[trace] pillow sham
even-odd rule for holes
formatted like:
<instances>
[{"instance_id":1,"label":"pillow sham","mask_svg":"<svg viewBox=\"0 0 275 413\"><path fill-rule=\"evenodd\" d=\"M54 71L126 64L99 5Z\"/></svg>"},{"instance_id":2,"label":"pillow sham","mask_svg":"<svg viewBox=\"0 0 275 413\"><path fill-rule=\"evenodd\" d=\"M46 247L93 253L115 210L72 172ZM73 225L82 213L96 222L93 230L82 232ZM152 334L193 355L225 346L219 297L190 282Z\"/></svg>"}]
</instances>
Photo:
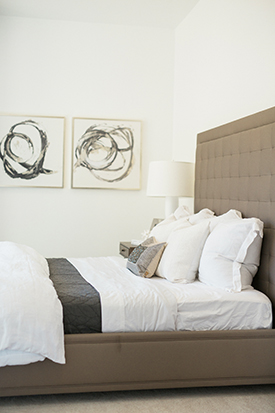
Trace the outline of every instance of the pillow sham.
<instances>
[{"instance_id":1,"label":"pillow sham","mask_svg":"<svg viewBox=\"0 0 275 413\"><path fill-rule=\"evenodd\" d=\"M167 243L157 243L155 237L150 237L135 248L129 256L128 258L126 267L135 274L145 278L149 278L153 276L155 272L165 247Z\"/></svg>"},{"instance_id":2,"label":"pillow sham","mask_svg":"<svg viewBox=\"0 0 275 413\"><path fill-rule=\"evenodd\" d=\"M209 233L209 221L203 221L203 222L181 229L175 231L168 237L167 246L160 261L156 274L172 282L190 283L195 281L198 269L201 253L205 242Z\"/></svg>"},{"instance_id":3,"label":"pillow sham","mask_svg":"<svg viewBox=\"0 0 275 413\"><path fill-rule=\"evenodd\" d=\"M199 280L206 284L222 288L228 291L234 292L238 292L250 286L259 266L260 256L263 234L263 222L256 218L250 218L248 219L235 219L217 225L210 234L205 244L201 257L199 268Z\"/></svg>"}]
</instances>

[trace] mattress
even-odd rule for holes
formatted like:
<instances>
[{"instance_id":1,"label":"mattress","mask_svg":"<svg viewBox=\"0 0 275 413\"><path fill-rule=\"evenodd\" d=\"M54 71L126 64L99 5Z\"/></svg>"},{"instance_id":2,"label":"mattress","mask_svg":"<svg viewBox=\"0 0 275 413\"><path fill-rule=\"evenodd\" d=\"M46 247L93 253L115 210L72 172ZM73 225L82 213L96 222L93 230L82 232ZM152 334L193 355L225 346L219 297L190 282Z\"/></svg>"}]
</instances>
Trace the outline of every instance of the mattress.
<instances>
[{"instance_id":1,"label":"mattress","mask_svg":"<svg viewBox=\"0 0 275 413\"><path fill-rule=\"evenodd\" d=\"M188 284L172 283L165 279L155 276L149 279L139 277L130 272L126 267L127 260L121 257L96 257L92 258L70 258L69 260L84 278L88 282L99 292L102 306L102 332L159 331L173 331L188 330L192 331L272 328L272 312L270 300L262 293L250 287L238 293L232 293L219 288L208 286L198 281Z\"/></svg>"}]
</instances>

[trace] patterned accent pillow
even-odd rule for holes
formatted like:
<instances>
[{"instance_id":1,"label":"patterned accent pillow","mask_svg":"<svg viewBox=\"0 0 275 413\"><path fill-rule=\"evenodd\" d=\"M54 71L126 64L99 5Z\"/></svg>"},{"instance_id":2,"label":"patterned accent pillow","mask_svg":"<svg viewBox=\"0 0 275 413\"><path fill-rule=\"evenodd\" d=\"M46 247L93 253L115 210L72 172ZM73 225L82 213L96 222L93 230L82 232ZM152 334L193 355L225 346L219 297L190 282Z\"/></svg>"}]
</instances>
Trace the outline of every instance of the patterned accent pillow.
<instances>
[{"instance_id":1,"label":"patterned accent pillow","mask_svg":"<svg viewBox=\"0 0 275 413\"><path fill-rule=\"evenodd\" d=\"M135 248L130 255L127 262L127 268L136 275L138 275L145 278L149 278L153 276L157 268L159 262L161 258L163 252L167 244L164 242L158 244L154 237L150 237L142 243Z\"/></svg>"}]
</instances>

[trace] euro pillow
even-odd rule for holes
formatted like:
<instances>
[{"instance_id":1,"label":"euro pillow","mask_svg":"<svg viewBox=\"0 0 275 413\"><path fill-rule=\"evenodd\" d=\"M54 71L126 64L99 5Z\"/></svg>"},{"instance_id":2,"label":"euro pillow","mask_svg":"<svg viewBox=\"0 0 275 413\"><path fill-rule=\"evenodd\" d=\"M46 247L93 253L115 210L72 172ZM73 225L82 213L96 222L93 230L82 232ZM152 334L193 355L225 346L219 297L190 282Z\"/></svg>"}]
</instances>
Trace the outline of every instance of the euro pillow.
<instances>
[{"instance_id":1,"label":"euro pillow","mask_svg":"<svg viewBox=\"0 0 275 413\"><path fill-rule=\"evenodd\" d=\"M203 222L184 228L172 232L168 238L167 245L159 264L156 274L172 282L190 283L195 281L197 274L201 253L205 242L209 234L209 221L203 221Z\"/></svg>"},{"instance_id":2,"label":"euro pillow","mask_svg":"<svg viewBox=\"0 0 275 413\"><path fill-rule=\"evenodd\" d=\"M145 278L149 278L153 276L155 272L163 252L166 245L166 243L157 243L155 237L150 237L135 248L132 252L128 258L126 267L135 274Z\"/></svg>"},{"instance_id":3,"label":"euro pillow","mask_svg":"<svg viewBox=\"0 0 275 413\"><path fill-rule=\"evenodd\" d=\"M261 248L263 235L263 222L256 218L248 219L234 219L217 225L210 234L205 244L201 257L199 268L199 280L208 285L219 287L232 292L238 292L251 286L253 278L257 271L259 265Z\"/></svg>"}]
</instances>

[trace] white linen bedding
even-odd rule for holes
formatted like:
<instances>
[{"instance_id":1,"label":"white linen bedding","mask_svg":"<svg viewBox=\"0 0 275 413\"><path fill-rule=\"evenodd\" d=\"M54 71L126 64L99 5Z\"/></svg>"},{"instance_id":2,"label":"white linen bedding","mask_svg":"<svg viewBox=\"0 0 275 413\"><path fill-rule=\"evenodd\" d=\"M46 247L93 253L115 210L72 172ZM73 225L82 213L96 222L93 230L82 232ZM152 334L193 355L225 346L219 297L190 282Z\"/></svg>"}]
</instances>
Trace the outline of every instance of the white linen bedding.
<instances>
[{"instance_id":1,"label":"white linen bedding","mask_svg":"<svg viewBox=\"0 0 275 413\"><path fill-rule=\"evenodd\" d=\"M251 287L238 293L228 292L221 288L208 286L199 281L185 285L179 285L173 284L171 288L177 299L178 304L177 311L177 330L205 331L210 330L255 329L268 328L272 328L272 309L270 300L262 293L256 290Z\"/></svg>"},{"instance_id":2,"label":"white linen bedding","mask_svg":"<svg viewBox=\"0 0 275 413\"><path fill-rule=\"evenodd\" d=\"M32 248L10 242L0 242L0 362L0 366L24 364L48 358L58 363L65 363L62 307L55 290L49 277L49 270L46 260Z\"/></svg>"},{"instance_id":3,"label":"white linen bedding","mask_svg":"<svg viewBox=\"0 0 275 413\"><path fill-rule=\"evenodd\" d=\"M137 276L125 267L127 260L121 257L98 257L94 258L68 259L86 280L96 288L100 294L102 309L102 332L202 330L271 328L272 318L271 303L267 297L251 287L238 293L231 293L219 288L206 285L198 281L188 284L174 283L156 276L148 279ZM48 264L45 259L32 248L8 242L0 242L0 366L26 364L48 358L57 363L65 363L62 307L49 276Z\"/></svg>"},{"instance_id":4,"label":"white linen bedding","mask_svg":"<svg viewBox=\"0 0 275 413\"><path fill-rule=\"evenodd\" d=\"M271 328L272 322L271 302L265 295L251 287L238 293L232 293L216 287L206 285L198 281L188 284L172 283L167 280L155 276L149 279L136 276L126 268L126 260L121 257L97 257L99 258L68 259L85 279L97 289L101 296L102 312L102 332L109 332L191 330L196 331L211 330L248 329Z\"/></svg>"},{"instance_id":5,"label":"white linen bedding","mask_svg":"<svg viewBox=\"0 0 275 413\"><path fill-rule=\"evenodd\" d=\"M117 257L100 257L92 258L70 259L69 260L86 280L99 292L101 301L102 321L102 332L157 331L170 331L175 329L177 313L177 302L175 296L161 284L133 275L126 267L126 263L123 258Z\"/></svg>"}]
</instances>

